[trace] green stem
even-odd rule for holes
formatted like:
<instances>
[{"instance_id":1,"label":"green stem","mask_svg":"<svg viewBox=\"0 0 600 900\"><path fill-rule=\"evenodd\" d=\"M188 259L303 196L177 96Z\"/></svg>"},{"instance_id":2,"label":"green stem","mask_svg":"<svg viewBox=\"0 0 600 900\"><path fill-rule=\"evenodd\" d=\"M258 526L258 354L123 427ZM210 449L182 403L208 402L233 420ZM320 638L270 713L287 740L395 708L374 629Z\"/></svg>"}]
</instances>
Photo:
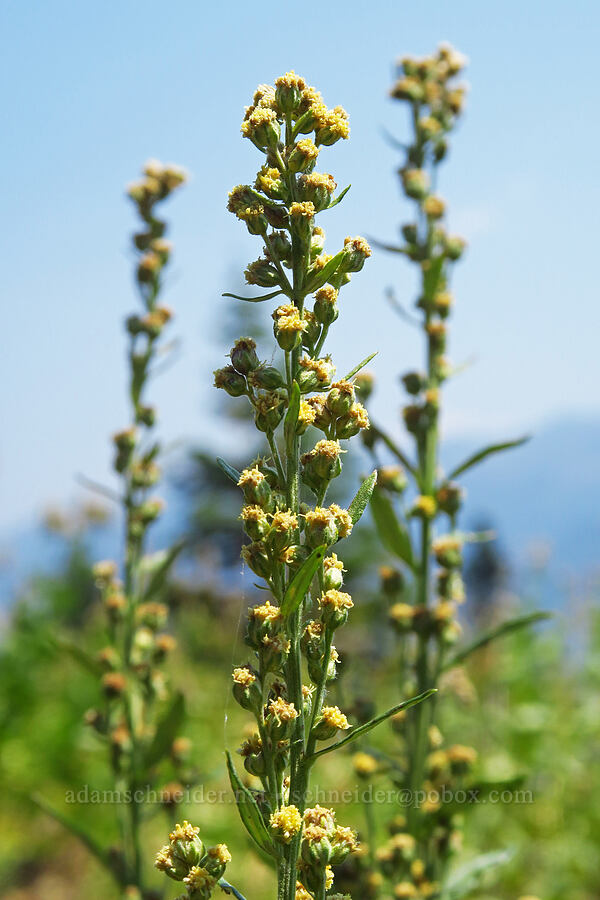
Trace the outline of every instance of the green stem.
<instances>
[{"instance_id":1,"label":"green stem","mask_svg":"<svg viewBox=\"0 0 600 900\"><path fill-rule=\"evenodd\" d=\"M309 758L314 751L316 741L312 733L318 716L320 715L326 687L328 669L333 638L333 630L327 629L325 637L325 641L323 663L323 667L312 707L310 723L308 731L308 737L306 754Z\"/></svg>"}]
</instances>

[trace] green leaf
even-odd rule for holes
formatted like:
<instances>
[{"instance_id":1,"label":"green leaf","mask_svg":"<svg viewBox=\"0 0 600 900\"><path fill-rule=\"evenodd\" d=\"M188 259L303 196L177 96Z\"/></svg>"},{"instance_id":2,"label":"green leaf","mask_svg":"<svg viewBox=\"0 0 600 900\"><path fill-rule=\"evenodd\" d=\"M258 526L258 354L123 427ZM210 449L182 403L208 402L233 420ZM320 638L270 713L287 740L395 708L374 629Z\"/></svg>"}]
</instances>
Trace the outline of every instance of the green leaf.
<instances>
[{"instance_id":1,"label":"green leaf","mask_svg":"<svg viewBox=\"0 0 600 900\"><path fill-rule=\"evenodd\" d=\"M330 209L334 207L340 203L350 189L351 185L348 185L337 197L330 202L326 209Z\"/></svg>"},{"instance_id":2,"label":"green leaf","mask_svg":"<svg viewBox=\"0 0 600 900\"><path fill-rule=\"evenodd\" d=\"M363 481L348 509L353 525L357 524L364 512L370 500L377 481L377 469L368 478Z\"/></svg>"},{"instance_id":3,"label":"green leaf","mask_svg":"<svg viewBox=\"0 0 600 900\"><path fill-rule=\"evenodd\" d=\"M322 545L313 550L312 552L295 574L289 584L285 592L281 606L281 612L284 617L291 615L298 607L304 598L308 591L313 578L316 572L323 560L327 549L327 545Z\"/></svg>"},{"instance_id":4,"label":"green leaf","mask_svg":"<svg viewBox=\"0 0 600 900\"><path fill-rule=\"evenodd\" d=\"M459 651L451 658L446 663L443 668L445 671L463 662L475 651L487 645L498 638L509 634L528 626L533 623L551 618L553 614L543 611L539 611L511 619L497 626L475 640L465 648Z\"/></svg>"},{"instance_id":5,"label":"green leaf","mask_svg":"<svg viewBox=\"0 0 600 900\"><path fill-rule=\"evenodd\" d=\"M377 426L372 421L371 423L370 430L373 434L376 437L383 441L383 442L405 468L416 478L418 473L415 467L401 449L396 445L394 441Z\"/></svg>"},{"instance_id":6,"label":"green leaf","mask_svg":"<svg viewBox=\"0 0 600 900\"><path fill-rule=\"evenodd\" d=\"M400 523L389 498L379 489L375 489L372 494L370 506L379 537L388 551L404 562L413 569L415 565L409 532L405 525Z\"/></svg>"},{"instance_id":7,"label":"green leaf","mask_svg":"<svg viewBox=\"0 0 600 900\"><path fill-rule=\"evenodd\" d=\"M509 449L519 447L531 439L528 435L524 437L514 440L488 446L477 452L456 468L450 473L447 480L451 481L489 456L503 451Z\"/></svg>"},{"instance_id":8,"label":"green leaf","mask_svg":"<svg viewBox=\"0 0 600 900\"><path fill-rule=\"evenodd\" d=\"M102 847L96 840L94 836L87 831L79 822L72 819L56 809L44 798L40 795L36 793L31 796L31 801L44 812L51 817L82 842L85 846L101 863L106 868L122 883L122 879L118 877L118 873L112 863L109 852Z\"/></svg>"},{"instance_id":9,"label":"green leaf","mask_svg":"<svg viewBox=\"0 0 600 900\"><path fill-rule=\"evenodd\" d=\"M141 563L141 567L144 575L149 576L147 585L144 591L144 599L146 602L154 596L162 589L164 585L170 570L174 562L185 546L186 541L179 541L172 547L144 557Z\"/></svg>"},{"instance_id":10,"label":"green leaf","mask_svg":"<svg viewBox=\"0 0 600 900\"><path fill-rule=\"evenodd\" d=\"M223 293L221 296L241 300L247 302L256 303L266 301L284 293L281 289L280 289L258 297L247 297L228 292Z\"/></svg>"},{"instance_id":11,"label":"green leaf","mask_svg":"<svg viewBox=\"0 0 600 900\"><path fill-rule=\"evenodd\" d=\"M437 688L429 689L414 697L408 700L403 701L385 712L375 717L365 724L356 727L350 730L344 738L333 744L313 754L309 759L310 762L351 742L361 737L395 714L401 711L406 710L429 698L433 694L437 693Z\"/></svg>"},{"instance_id":12,"label":"green leaf","mask_svg":"<svg viewBox=\"0 0 600 900\"><path fill-rule=\"evenodd\" d=\"M180 729L185 713L185 701L182 692L177 692L161 721L157 725L154 737L145 754L145 763L147 767L151 767L158 763L169 751Z\"/></svg>"},{"instance_id":13,"label":"green leaf","mask_svg":"<svg viewBox=\"0 0 600 900\"><path fill-rule=\"evenodd\" d=\"M226 750L227 767L231 786L240 817L248 833L262 851L274 857L276 856L274 845L262 817L260 810L252 793L244 786L236 772L230 753Z\"/></svg>"},{"instance_id":14,"label":"green leaf","mask_svg":"<svg viewBox=\"0 0 600 900\"><path fill-rule=\"evenodd\" d=\"M216 457L216 462L219 467L227 477L229 477L233 482L237 486L242 473L240 472L220 457Z\"/></svg>"},{"instance_id":15,"label":"green leaf","mask_svg":"<svg viewBox=\"0 0 600 900\"><path fill-rule=\"evenodd\" d=\"M338 267L345 255L345 250L341 250L321 269L313 273L313 277L310 278L306 288L308 292L312 292L323 286L336 271Z\"/></svg>"},{"instance_id":16,"label":"green leaf","mask_svg":"<svg viewBox=\"0 0 600 900\"><path fill-rule=\"evenodd\" d=\"M458 900L479 886L484 873L491 868L507 863L511 858L513 854L511 850L496 850L478 856L457 869L450 875L442 895L445 900Z\"/></svg>"},{"instance_id":17,"label":"green leaf","mask_svg":"<svg viewBox=\"0 0 600 900\"><path fill-rule=\"evenodd\" d=\"M426 300L431 300L439 287L442 274L444 259L443 255L433 258L428 268L424 272L423 280L424 292L424 296Z\"/></svg>"},{"instance_id":18,"label":"green leaf","mask_svg":"<svg viewBox=\"0 0 600 900\"><path fill-rule=\"evenodd\" d=\"M287 448L291 450L295 439L301 399L300 387L296 381L294 381L290 392L288 410L285 417L284 426L284 435Z\"/></svg>"},{"instance_id":19,"label":"green leaf","mask_svg":"<svg viewBox=\"0 0 600 900\"><path fill-rule=\"evenodd\" d=\"M64 635L50 635L49 639L55 651L59 651L68 654L74 660L84 669L96 677L101 674L101 667L94 657L80 646L75 641Z\"/></svg>"},{"instance_id":20,"label":"green leaf","mask_svg":"<svg viewBox=\"0 0 600 900\"><path fill-rule=\"evenodd\" d=\"M384 250L390 252L405 254L406 250L404 247L388 244L380 241L370 236L368 239L370 244L378 249Z\"/></svg>"},{"instance_id":21,"label":"green leaf","mask_svg":"<svg viewBox=\"0 0 600 900\"><path fill-rule=\"evenodd\" d=\"M345 375L343 380L349 380L355 375L377 355L379 351L375 351L363 360L348 373Z\"/></svg>"}]
</instances>

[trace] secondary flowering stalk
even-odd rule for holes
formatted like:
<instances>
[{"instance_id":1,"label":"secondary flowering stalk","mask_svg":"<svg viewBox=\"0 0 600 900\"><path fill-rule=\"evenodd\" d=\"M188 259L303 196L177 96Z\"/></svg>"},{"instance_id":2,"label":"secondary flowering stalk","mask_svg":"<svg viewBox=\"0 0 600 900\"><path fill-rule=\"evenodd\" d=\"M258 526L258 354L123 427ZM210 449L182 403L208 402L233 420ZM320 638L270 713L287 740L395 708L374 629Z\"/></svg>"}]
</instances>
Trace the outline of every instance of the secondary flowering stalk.
<instances>
[{"instance_id":1,"label":"secondary flowering stalk","mask_svg":"<svg viewBox=\"0 0 600 900\"><path fill-rule=\"evenodd\" d=\"M137 254L136 281L143 309L127 319L131 424L114 436L114 468L121 481L125 529L123 581L118 578L119 566L110 560L95 564L94 573L106 612L109 643L98 656L105 702L104 709L88 712L88 722L109 747L115 786L132 799L121 804L121 842L113 869L121 885L144 896L143 858L140 842L141 806L139 789L156 781L156 767L170 750L177 780L165 787L165 802L172 803L182 794L188 743L164 732L165 709L173 728L180 727L181 698L170 691L161 665L175 646L174 637L164 632L169 610L160 600L161 587L178 551L177 547L150 555L146 553L147 531L161 513L163 502L149 494L161 478L157 460L161 449L153 434L155 410L145 402L145 389L164 329L173 316L170 310L159 303L163 273L171 253L171 244L165 240L166 223L157 216L157 206L185 181L183 170L151 161L144 167L144 178L127 190L143 223L133 239Z\"/></svg>"},{"instance_id":2,"label":"secondary flowering stalk","mask_svg":"<svg viewBox=\"0 0 600 900\"><path fill-rule=\"evenodd\" d=\"M230 760L230 775L245 826L258 845L277 860L278 900L323 899L332 881L331 865L340 862L356 847L353 832L335 825L332 810L305 809L310 770L317 757L334 747L317 748L321 743L346 732L345 742L353 737L347 717L336 707L325 704L328 684L335 678L338 655L333 643L335 630L344 625L354 603L343 587L343 564L332 548L350 533L368 501L374 478L364 485L348 510L326 502L327 487L342 472L343 443L370 424L364 407L357 401L352 377L335 380L335 365L323 351L328 332L338 316L338 294L372 253L364 238L347 238L342 249L333 256L324 251L324 232L316 222L317 215L339 203L333 176L314 171L321 149L349 136L348 118L343 108L327 109L320 94L292 72L258 89L242 123L242 132L265 156L253 185L239 185L230 192L228 207L263 244L263 254L246 268L247 283L271 289L253 302L281 298L271 316L280 364L260 360L252 337L239 338L230 352L230 364L215 372L215 385L235 397L245 397L253 408L256 427L265 435L268 452L240 473L221 463L242 490L244 501L241 517L249 541L241 553L247 565L267 585L272 597L249 611L246 641L252 654L249 661L233 670L233 696L254 718L257 730L240 748L246 770L260 781L261 791L244 789Z\"/></svg>"},{"instance_id":3,"label":"secondary flowering stalk","mask_svg":"<svg viewBox=\"0 0 600 900\"><path fill-rule=\"evenodd\" d=\"M464 536L455 529L462 498L461 487L438 472L441 389L452 372L446 357L447 325L453 302L450 286L452 266L463 254L465 241L448 234L444 226L446 203L434 190L438 167L447 154L447 138L463 108L465 89L453 82L464 66L462 56L446 45L435 54L422 60L403 58L391 95L408 105L413 132L399 173L404 194L415 206L414 220L402 227L403 245L391 248L414 263L421 279L417 303L425 348L425 371L407 373L402 379L410 400L403 410L404 424L414 442L416 463L411 462L384 431L373 425L365 440L377 461L381 445L392 451L400 465L379 468L379 486L371 506L384 544L400 557L411 580L406 584L403 572L386 568L382 574L384 591L390 600L390 622L399 637L402 685L413 684L419 692L436 686L445 664L447 649L457 639L456 605L465 600L461 571ZM403 782L413 798L424 789L427 801L409 806L407 821L400 815L391 824L392 839L375 854L381 873L392 882L396 898L440 897L448 860L459 838L456 814L429 796L436 788L453 786L468 771L477 754L470 748L455 746L443 750L443 739L436 722L436 706L431 702L395 719L394 726L403 735L405 752L400 761ZM408 481L406 470L417 491L405 516L416 523L416 542L412 542L409 528L395 512L391 500L404 492ZM371 869L365 890L373 896L379 891L378 875ZM365 770L366 761L362 758L357 764ZM432 563L439 568L432 574Z\"/></svg>"}]
</instances>

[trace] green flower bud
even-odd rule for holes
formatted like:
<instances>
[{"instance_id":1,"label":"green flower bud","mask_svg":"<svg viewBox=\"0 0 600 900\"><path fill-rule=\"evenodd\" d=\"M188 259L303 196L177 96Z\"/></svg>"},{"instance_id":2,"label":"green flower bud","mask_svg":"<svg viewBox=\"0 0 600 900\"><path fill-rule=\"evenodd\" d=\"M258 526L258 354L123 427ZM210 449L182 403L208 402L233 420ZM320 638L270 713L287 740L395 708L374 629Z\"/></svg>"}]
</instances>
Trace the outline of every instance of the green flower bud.
<instances>
[{"instance_id":1,"label":"green flower bud","mask_svg":"<svg viewBox=\"0 0 600 900\"><path fill-rule=\"evenodd\" d=\"M347 237L344 242L344 247L345 255L341 263L338 271L345 274L362 270L365 260L373 254L367 241L361 237L354 237L356 238Z\"/></svg>"},{"instance_id":2,"label":"green flower bud","mask_svg":"<svg viewBox=\"0 0 600 900\"><path fill-rule=\"evenodd\" d=\"M233 367L242 374L246 375L259 366L260 362L256 353L256 343L251 337L243 337L236 340L234 346L230 352L230 356Z\"/></svg>"},{"instance_id":3,"label":"green flower bud","mask_svg":"<svg viewBox=\"0 0 600 900\"><path fill-rule=\"evenodd\" d=\"M302 175L298 182L299 195L302 201L310 201L314 206L317 213L327 208L330 204L333 192L336 187L336 182L330 174L311 173Z\"/></svg>"},{"instance_id":4,"label":"green flower bud","mask_svg":"<svg viewBox=\"0 0 600 900\"><path fill-rule=\"evenodd\" d=\"M261 258L249 264L244 272L246 283L263 287L269 287L279 284L279 275L275 267L270 264L267 260Z\"/></svg>"},{"instance_id":5,"label":"green flower bud","mask_svg":"<svg viewBox=\"0 0 600 900\"><path fill-rule=\"evenodd\" d=\"M357 434L360 430L369 428L369 419L365 408L360 403L354 402L347 414L338 419L336 423L336 437L339 439L348 439Z\"/></svg>"},{"instance_id":6,"label":"green flower bud","mask_svg":"<svg viewBox=\"0 0 600 900\"><path fill-rule=\"evenodd\" d=\"M337 707L323 707L321 717L313 729L312 734L317 740L327 740L335 736L341 730L347 730L350 726L346 717Z\"/></svg>"},{"instance_id":7,"label":"green flower bud","mask_svg":"<svg viewBox=\"0 0 600 900\"><path fill-rule=\"evenodd\" d=\"M313 111L315 116L315 143L318 145L331 146L341 139L347 139L349 135L348 117L346 112L343 108L339 106L329 111L323 104L313 107Z\"/></svg>"},{"instance_id":8,"label":"green flower bud","mask_svg":"<svg viewBox=\"0 0 600 900\"><path fill-rule=\"evenodd\" d=\"M287 397L287 393L282 389L271 392L264 392L257 396L254 401L255 411L255 423L258 430L266 433L275 431L280 422L284 414Z\"/></svg>"},{"instance_id":9,"label":"green flower bud","mask_svg":"<svg viewBox=\"0 0 600 900\"><path fill-rule=\"evenodd\" d=\"M303 320L305 324L305 329L302 336L302 345L307 349L311 350L316 343L321 333L321 327L313 311L305 309L303 313Z\"/></svg>"},{"instance_id":10,"label":"green flower bud","mask_svg":"<svg viewBox=\"0 0 600 900\"><path fill-rule=\"evenodd\" d=\"M326 593L329 590L339 590L343 584L343 565L334 552L329 557L325 558L323 565L323 589Z\"/></svg>"},{"instance_id":11,"label":"green flower bud","mask_svg":"<svg viewBox=\"0 0 600 900\"><path fill-rule=\"evenodd\" d=\"M323 486L341 473L342 467L340 455L340 447L338 441L321 440L316 445L314 449L301 457L303 481L318 494Z\"/></svg>"},{"instance_id":12,"label":"green flower bud","mask_svg":"<svg viewBox=\"0 0 600 900\"><path fill-rule=\"evenodd\" d=\"M251 505L258 505L268 512L272 510L273 506L273 497L271 487L264 473L256 466L251 469L245 469L241 474L238 485L242 488L246 504Z\"/></svg>"},{"instance_id":13,"label":"green flower bud","mask_svg":"<svg viewBox=\"0 0 600 900\"><path fill-rule=\"evenodd\" d=\"M320 662L323 656L324 642L324 627L322 622L314 621L311 620L305 628L301 638L300 646L303 653L308 661L319 662L317 670L320 674Z\"/></svg>"},{"instance_id":14,"label":"green flower bud","mask_svg":"<svg viewBox=\"0 0 600 900\"><path fill-rule=\"evenodd\" d=\"M260 150L276 150L279 142L280 134L280 126L277 120L277 115L275 111L267 107L257 107L248 117L243 123L241 129L243 136L249 138Z\"/></svg>"},{"instance_id":15,"label":"green flower bud","mask_svg":"<svg viewBox=\"0 0 600 900\"><path fill-rule=\"evenodd\" d=\"M411 74L407 73L405 77L400 78L392 88L390 94L394 99L405 100L416 102L421 101L424 97L424 90L422 82Z\"/></svg>"},{"instance_id":16,"label":"green flower bud","mask_svg":"<svg viewBox=\"0 0 600 900\"><path fill-rule=\"evenodd\" d=\"M241 707L254 713L259 715L262 705L262 688L259 681L257 672L249 666L236 667L233 672L233 695L236 701Z\"/></svg>"},{"instance_id":17,"label":"green flower bud","mask_svg":"<svg viewBox=\"0 0 600 900\"><path fill-rule=\"evenodd\" d=\"M313 221L316 210L312 202L307 201L305 202L296 202L292 203L289 210L290 220L290 227L293 235L297 237L302 247L308 249L311 241Z\"/></svg>"},{"instance_id":18,"label":"green flower bud","mask_svg":"<svg viewBox=\"0 0 600 900\"><path fill-rule=\"evenodd\" d=\"M273 329L275 337L280 347L285 350L290 351L294 349L301 344L302 339L302 335L306 328L306 324L297 308L294 304L286 304L277 308L272 315L274 321L274 325Z\"/></svg>"},{"instance_id":19,"label":"green flower bud","mask_svg":"<svg viewBox=\"0 0 600 900\"><path fill-rule=\"evenodd\" d=\"M412 395L417 395L427 387L427 379L425 375L417 372L410 372L402 376L402 381L407 392Z\"/></svg>"},{"instance_id":20,"label":"green flower bud","mask_svg":"<svg viewBox=\"0 0 600 900\"><path fill-rule=\"evenodd\" d=\"M233 366L230 365L214 371L214 386L220 389L224 389L230 396L235 397L242 396L247 393L246 379L235 370Z\"/></svg>"},{"instance_id":21,"label":"green flower bud","mask_svg":"<svg viewBox=\"0 0 600 900\"><path fill-rule=\"evenodd\" d=\"M449 515L454 515L459 511L463 497L463 491L459 485L451 482L446 484L439 489L437 493L437 500L438 508L443 512Z\"/></svg>"},{"instance_id":22,"label":"green flower bud","mask_svg":"<svg viewBox=\"0 0 600 900\"><path fill-rule=\"evenodd\" d=\"M280 741L290 737L294 721L299 714L293 703L288 702L282 696L269 701L265 723L265 727L269 735L273 741Z\"/></svg>"},{"instance_id":23,"label":"green flower bud","mask_svg":"<svg viewBox=\"0 0 600 900\"><path fill-rule=\"evenodd\" d=\"M264 363L248 374L248 382L254 389L272 391L283 386L283 377L277 368Z\"/></svg>"},{"instance_id":24,"label":"green flower bud","mask_svg":"<svg viewBox=\"0 0 600 900\"><path fill-rule=\"evenodd\" d=\"M260 541L265 537L268 532L270 527L267 515L263 509L257 505L247 505L242 508L241 517L243 524L244 530L250 539L255 542Z\"/></svg>"},{"instance_id":25,"label":"green flower bud","mask_svg":"<svg viewBox=\"0 0 600 900\"><path fill-rule=\"evenodd\" d=\"M329 837L324 829L310 825L305 828L301 851L302 859L309 865L315 865L322 867L329 864L332 854L332 849Z\"/></svg>"},{"instance_id":26,"label":"green flower bud","mask_svg":"<svg viewBox=\"0 0 600 900\"><path fill-rule=\"evenodd\" d=\"M448 258L454 261L460 259L463 254L466 247L466 242L460 236L448 236L446 242L445 251Z\"/></svg>"},{"instance_id":27,"label":"green flower bud","mask_svg":"<svg viewBox=\"0 0 600 900\"><path fill-rule=\"evenodd\" d=\"M292 173L305 172L311 171L314 167L319 151L311 139L306 138L301 140L295 145L290 154L287 161L288 168Z\"/></svg>"},{"instance_id":28,"label":"green flower bud","mask_svg":"<svg viewBox=\"0 0 600 900\"><path fill-rule=\"evenodd\" d=\"M401 466L387 466L378 468L378 475L377 482L378 486L392 492L400 494L404 492L408 483L406 474L404 470Z\"/></svg>"},{"instance_id":29,"label":"green flower bud","mask_svg":"<svg viewBox=\"0 0 600 900\"><path fill-rule=\"evenodd\" d=\"M313 310L317 321L323 325L329 326L338 318L339 312L337 302L338 291L330 285L327 285L317 291Z\"/></svg>"},{"instance_id":30,"label":"green flower bud","mask_svg":"<svg viewBox=\"0 0 600 900\"><path fill-rule=\"evenodd\" d=\"M456 535L449 534L436 539L433 543L432 548L435 558L439 565L446 569L456 569L462 567L462 539Z\"/></svg>"},{"instance_id":31,"label":"green flower bud","mask_svg":"<svg viewBox=\"0 0 600 900\"><path fill-rule=\"evenodd\" d=\"M418 169L405 169L400 172L402 179L404 190L408 197L421 200L425 198L429 191L430 183L428 175L424 170Z\"/></svg>"},{"instance_id":32,"label":"green flower bud","mask_svg":"<svg viewBox=\"0 0 600 900\"><path fill-rule=\"evenodd\" d=\"M305 530L306 542L309 547L315 548L321 545L331 546L338 540L338 527L334 515L328 508L317 507L306 513L305 520Z\"/></svg>"},{"instance_id":33,"label":"green flower bud","mask_svg":"<svg viewBox=\"0 0 600 900\"><path fill-rule=\"evenodd\" d=\"M299 109L302 99L302 93L306 87L306 83L302 77L298 76L292 71L278 78L275 83L275 99L278 107L282 113L289 115L295 113Z\"/></svg>"},{"instance_id":34,"label":"green flower bud","mask_svg":"<svg viewBox=\"0 0 600 900\"><path fill-rule=\"evenodd\" d=\"M355 391L353 382L340 381L333 384L327 395L327 405L333 416L337 418L348 414L355 400Z\"/></svg>"},{"instance_id":35,"label":"green flower bud","mask_svg":"<svg viewBox=\"0 0 600 900\"><path fill-rule=\"evenodd\" d=\"M291 254L292 250L290 241L285 231L275 231L270 237L270 243L274 253L281 262L288 262L291 258Z\"/></svg>"},{"instance_id":36,"label":"green flower bud","mask_svg":"<svg viewBox=\"0 0 600 900\"><path fill-rule=\"evenodd\" d=\"M241 556L244 561L254 573L263 578L267 579L271 577L273 566L263 542L253 542L242 547Z\"/></svg>"}]
</instances>

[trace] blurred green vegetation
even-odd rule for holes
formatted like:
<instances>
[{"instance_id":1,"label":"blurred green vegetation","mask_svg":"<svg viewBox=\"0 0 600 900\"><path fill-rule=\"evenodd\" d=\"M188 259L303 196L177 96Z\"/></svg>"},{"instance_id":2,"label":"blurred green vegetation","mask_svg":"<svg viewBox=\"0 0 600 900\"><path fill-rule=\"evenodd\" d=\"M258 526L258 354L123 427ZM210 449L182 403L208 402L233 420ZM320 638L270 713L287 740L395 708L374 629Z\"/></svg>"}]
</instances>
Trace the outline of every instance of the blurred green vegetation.
<instances>
[{"instance_id":1,"label":"blurred green vegetation","mask_svg":"<svg viewBox=\"0 0 600 900\"><path fill-rule=\"evenodd\" d=\"M480 756L473 779L522 779L518 787L531 791L531 802L481 802L465 811L465 856L506 847L515 849L511 861L496 871L492 886L475 894L482 900L506 900L530 893L544 900L592 900L600 895L600 770L597 765L600 713L600 622L594 585L576 602L565 596L564 612L543 628L522 631L474 654L467 667L447 678L440 701L447 738L476 747ZM65 804L67 790L111 788L104 749L83 722L84 712L98 700L98 685L61 646L57 636L68 633L79 645L98 649L104 642L102 618L96 606L89 561L80 538L70 538L65 570L54 576L34 579L15 604L0 646L0 775L3 800L0 815L0 880L5 898L35 898L116 897L116 890L87 852L31 802L31 794L40 793L60 809L90 825L107 846L116 834L112 804ZM247 845L227 788L222 751L238 746L248 718L230 700L230 663L243 659L244 645L239 623L246 606L256 600L251 582L244 593L235 585L223 586L222 570L204 571L199 590L197 578L170 586L173 631L180 643L171 663L171 677L185 692L189 717L184 733L193 740L193 760L199 772L198 801L176 810L155 804L144 830L149 866L172 821L185 817L200 823L207 841L227 841L234 856L230 876L250 900L270 899L274 885L269 869ZM386 643L385 614L376 590L367 583L353 587L357 613L339 651L353 662L334 690L346 710L368 701L381 709L397 700L392 643ZM354 790L356 783L350 755L344 761L324 762L316 777L323 788ZM494 621L524 608L490 578L490 599L484 614L479 604L475 618ZM363 809L353 801L337 811L339 820L364 830ZM373 746L383 752L398 738L385 726L373 738ZM380 841L386 840L381 823L390 819L390 805L373 804ZM224 791L224 802L211 802L210 791ZM384 774L374 785L388 788Z\"/></svg>"}]
</instances>

